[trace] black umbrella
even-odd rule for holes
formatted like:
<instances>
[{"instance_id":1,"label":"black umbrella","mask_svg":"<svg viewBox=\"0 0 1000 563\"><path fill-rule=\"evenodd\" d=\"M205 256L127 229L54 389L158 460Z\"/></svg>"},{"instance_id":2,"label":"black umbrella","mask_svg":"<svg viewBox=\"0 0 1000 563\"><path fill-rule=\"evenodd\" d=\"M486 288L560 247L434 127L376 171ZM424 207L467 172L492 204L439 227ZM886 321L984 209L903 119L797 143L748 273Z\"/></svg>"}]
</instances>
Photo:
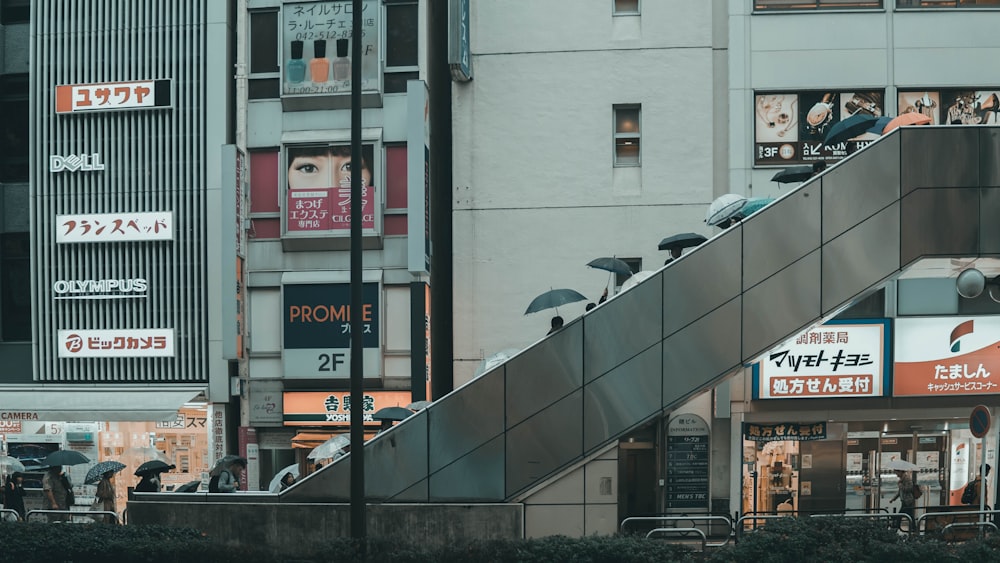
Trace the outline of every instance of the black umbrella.
<instances>
[{"instance_id":1,"label":"black umbrella","mask_svg":"<svg viewBox=\"0 0 1000 563\"><path fill-rule=\"evenodd\" d=\"M146 474L156 474L169 471L175 468L176 466L172 464L168 464L160 460L152 460L144 463L139 466L134 473L134 475L139 476Z\"/></svg>"},{"instance_id":2,"label":"black umbrella","mask_svg":"<svg viewBox=\"0 0 1000 563\"><path fill-rule=\"evenodd\" d=\"M386 407L381 409L373 414L373 419L375 420L400 421L405 419L414 414L414 412L402 407L394 406L392 407Z\"/></svg>"},{"instance_id":3,"label":"black umbrella","mask_svg":"<svg viewBox=\"0 0 1000 563\"><path fill-rule=\"evenodd\" d=\"M707 240L705 236L698 234L689 232L675 235L665 238L659 243L658 250L682 250L685 248L697 246Z\"/></svg>"},{"instance_id":4,"label":"black umbrella","mask_svg":"<svg viewBox=\"0 0 1000 563\"><path fill-rule=\"evenodd\" d=\"M526 310L524 314L528 314L551 308L558 307L570 303L587 300L585 296L574 290L570 289L552 289L533 299Z\"/></svg>"},{"instance_id":5,"label":"black umbrella","mask_svg":"<svg viewBox=\"0 0 1000 563\"><path fill-rule=\"evenodd\" d=\"M193 480L176 488L173 492L185 493L192 492L196 492L199 488L201 484L201 480Z\"/></svg>"},{"instance_id":6,"label":"black umbrella","mask_svg":"<svg viewBox=\"0 0 1000 563\"><path fill-rule=\"evenodd\" d=\"M834 145L848 140L859 135L866 133L879 118L872 115L861 113L857 113L847 118L840 121L832 126L826 136L824 142L825 145Z\"/></svg>"},{"instance_id":7,"label":"black umbrella","mask_svg":"<svg viewBox=\"0 0 1000 563\"><path fill-rule=\"evenodd\" d=\"M49 454L42 462L43 465L48 467L59 466L68 466L89 463L89 459L81 453L73 450L58 450Z\"/></svg>"},{"instance_id":8,"label":"black umbrella","mask_svg":"<svg viewBox=\"0 0 1000 563\"><path fill-rule=\"evenodd\" d=\"M587 266L606 271L628 276L633 273L629 265L625 262L619 259L612 257L602 257L593 260L587 264Z\"/></svg>"},{"instance_id":9,"label":"black umbrella","mask_svg":"<svg viewBox=\"0 0 1000 563\"><path fill-rule=\"evenodd\" d=\"M782 170L778 172L772 177L772 181L780 183L795 183L804 181L808 179L812 176L813 172L812 166L806 165L799 166L793 166Z\"/></svg>"},{"instance_id":10,"label":"black umbrella","mask_svg":"<svg viewBox=\"0 0 1000 563\"><path fill-rule=\"evenodd\" d=\"M111 472L116 473L124 469L126 465L120 462L111 460L112 461L104 461L97 464L90 468L85 478L84 484L95 484L103 477L104 473Z\"/></svg>"}]
</instances>

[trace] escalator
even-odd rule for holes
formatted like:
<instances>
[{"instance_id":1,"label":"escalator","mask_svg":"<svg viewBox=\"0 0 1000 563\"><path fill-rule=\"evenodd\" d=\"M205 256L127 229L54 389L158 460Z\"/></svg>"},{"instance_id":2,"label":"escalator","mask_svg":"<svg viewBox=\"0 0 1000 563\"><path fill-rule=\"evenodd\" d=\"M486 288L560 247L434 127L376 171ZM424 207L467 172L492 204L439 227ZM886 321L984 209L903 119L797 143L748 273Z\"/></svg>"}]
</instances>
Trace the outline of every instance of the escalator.
<instances>
[{"instance_id":1,"label":"escalator","mask_svg":"<svg viewBox=\"0 0 1000 563\"><path fill-rule=\"evenodd\" d=\"M938 262L957 257L973 260L1000 256L1000 128L981 126L901 128L805 183L735 227L722 232L646 280L431 405L365 445L366 497L375 502L505 502L580 462L642 424L664 415L793 335L832 316L875 291L910 267L933 269ZM350 455L281 494L278 502L347 502L350 498Z\"/></svg>"}]
</instances>

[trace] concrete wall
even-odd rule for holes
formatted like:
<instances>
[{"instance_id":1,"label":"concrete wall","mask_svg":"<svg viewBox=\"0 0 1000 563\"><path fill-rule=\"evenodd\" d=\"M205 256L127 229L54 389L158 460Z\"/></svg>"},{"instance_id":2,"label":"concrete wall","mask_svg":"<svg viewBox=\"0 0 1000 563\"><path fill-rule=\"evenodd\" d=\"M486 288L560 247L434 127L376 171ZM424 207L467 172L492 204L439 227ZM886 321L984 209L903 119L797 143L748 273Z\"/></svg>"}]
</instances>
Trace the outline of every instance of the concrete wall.
<instances>
[{"instance_id":1,"label":"concrete wall","mask_svg":"<svg viewBox=\"0 0 1000 563\"><path fill-rule=\"evenodd\" d=\"M351 535L350 504L297 504L272 502L276 495L270 495L271 502L263 501L264 495L256 495L261 501L255 503L250 495L214 495L199 493L171 495L173 501L129 501L127 511L128 525L158 525L193 528L230 545L267 545L284 558L308 555L319 541ZM446 505L374 504L367 507L367 535L372 538L402 538L424 546L454 545L481 539L517 539L523 537L523 507L518 504L450 504ZM214 502L221 496L236 500L247 500L251 502Z\"/></svg>"}]
</instances>

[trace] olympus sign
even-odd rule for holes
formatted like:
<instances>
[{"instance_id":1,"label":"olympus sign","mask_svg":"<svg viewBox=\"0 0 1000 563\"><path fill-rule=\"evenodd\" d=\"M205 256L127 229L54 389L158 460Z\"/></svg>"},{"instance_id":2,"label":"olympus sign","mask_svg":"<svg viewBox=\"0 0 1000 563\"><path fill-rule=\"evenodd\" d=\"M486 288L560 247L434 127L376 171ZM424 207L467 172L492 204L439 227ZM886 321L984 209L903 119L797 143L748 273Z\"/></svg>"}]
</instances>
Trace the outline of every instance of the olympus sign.
<instances>
[{"instance_id":1,"label":"olympus sign","mask_svg":"<svg viewBox=\"0 0 1000 563\"><path fill-rule=\"evenodd\" d=\"M78 280L59 280L53 283L52 289L55 294L55 299L117 299L145 297L148 284L146 278L133 278L130 279Z\"/></svg>"},{"instance_id":2,"label":"olympus sign","mask_svg":"<svg viewBox=\"0 0 1000 563\"><path fill-rule=\"evenodd\" d=\"M93 153L89 154L84 154L63 156L57 155L50 155L50 172L55 173L66 171L70 172L104 170L105 166L101 161L101 157L99 153Z\"/></svg>"}]
</instances>

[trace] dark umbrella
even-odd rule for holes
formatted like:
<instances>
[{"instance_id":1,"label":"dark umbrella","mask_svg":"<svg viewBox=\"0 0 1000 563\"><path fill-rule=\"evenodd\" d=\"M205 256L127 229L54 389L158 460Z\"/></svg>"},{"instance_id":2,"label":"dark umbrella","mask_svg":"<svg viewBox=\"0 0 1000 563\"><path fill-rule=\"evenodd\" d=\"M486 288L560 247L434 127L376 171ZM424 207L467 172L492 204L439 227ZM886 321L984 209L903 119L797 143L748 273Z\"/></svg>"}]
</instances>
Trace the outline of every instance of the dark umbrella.
<instances>
[{"instance_id":1,"label":"dark umbrella","mask_svg":"<svg viewBox=\"0 0 1000 563\"><path fill-rule=\"evenodd\" d=\"M116 473L124 469L126 466L125 464L117 461L103 461L91 467L86 476L84 483L87 484L93 484L98 482L106 472L111 472Z\"/></svg>"},{"instance_id":2,"label":"dark umbrella","mask_svg":"<svg viewBox=\"0 0 1000 563\"><path fill-rule=\"evenodd\" d=\"M374 413L373 418L374 420L385 421L400 421L405 419L414 414L414 412L402 407L394 406L392 407L385 407Z\"/></svg>"},{"instance_id":3,"label":"dark umbrella","mask_svg":"<svg viewBox=\"0 0 1000 563\"><path fill-rule=\"evenodd\" d=\"M587 300L585 296L574 290L570 289L552 289L533 299L526 310L524 314L528 314L551 308L558 307L570 303Z\"/></svg>"},{"instance_id":4,"label":"dark umbrella","mask_svg":"<svg viewBox=\"0 0 1000 563\"><path fill-rule=\"evenodd\" d=\"M883 134L883 130L894 117L888 116L883 116L878 118L866 132L882 135Z\"/></svg>"},{"instance_id":5,"label":"dark umbrella","mask_svg":"<svg viewBox=\"0 0 1000 563\"><path fill-rule=\"evenodd\" d=\"M834 145L848 140L859 135L866 133L879 118L868 114L860 113L855 114L838 122L831 127L824 140L825 145Z\"/></svg>"},{"instance_id":6,"label":"dark umbrella","mask_svg":"<svg viewBox=\"0 0 1000 563\"><path fill-rule=\"evenodd\" d=\"M172 464L168 464L160 460L152 460L144 463L139 466L134 473L134 475L139 476L146 474L156 474L169 471L175 468L176 466Z\"/></svg>"},{"instance_id":7,"label":"dark umbrella","mask_svg":"<svg viewBox=\"0 0 1000 563\"><path fill-rule=\"evenodd\" d=\"M812 176L813 172L812 166L806 165L799 166L793 166L782 170L778 172L772 177L772 181L780 183L795 183L804 181L808 179Z\"/></svg>"},{"instance_id":8,"label":"dark umbrella","mask_svg":"<svg viewBox=\"0 0 1000 563\"><path fill-rule=\"evenodd\" d=\"M196 492L199 488L201 484L201 480L194 480L187 483L176 488L173 492L181 492L185 493L192 492Z\"/></svg>"},{"instance_id":9,"label":"dark umbrella","mask_svg":"<svg viewBox=\"0 0 1000 563\"><path fill-rule=\"evenodd\" d=\"M58 450L51 453L43 460L42 464L47 467L60 466L68 466L89 463L89 459L81 453L73 450Z\"/></svg>"},{"instance_id":10,"label":"dark umbrella","mask_svg":"<svg viewBox=\"0 0 1000 563\"><path fill-rule=\"evenodd\" d=\"M633 273L629 265L625 262L619 259L612 257L602 257L593 260L587 264L587 266L606 271L628 276Z\"/></svg>"},{"instance_id":11,"label":"dark umbrella","mask_svg":"<svg viewBox=\"0 0 1000 563\"><path fill-rule=\"evenodd\" d=\"M674 235L663 239L659 244L658 250L682 250L689 247L693 247L699 245L707 240L705 236L698 234L689 232Z\"/></svg>"}]
</instances>

